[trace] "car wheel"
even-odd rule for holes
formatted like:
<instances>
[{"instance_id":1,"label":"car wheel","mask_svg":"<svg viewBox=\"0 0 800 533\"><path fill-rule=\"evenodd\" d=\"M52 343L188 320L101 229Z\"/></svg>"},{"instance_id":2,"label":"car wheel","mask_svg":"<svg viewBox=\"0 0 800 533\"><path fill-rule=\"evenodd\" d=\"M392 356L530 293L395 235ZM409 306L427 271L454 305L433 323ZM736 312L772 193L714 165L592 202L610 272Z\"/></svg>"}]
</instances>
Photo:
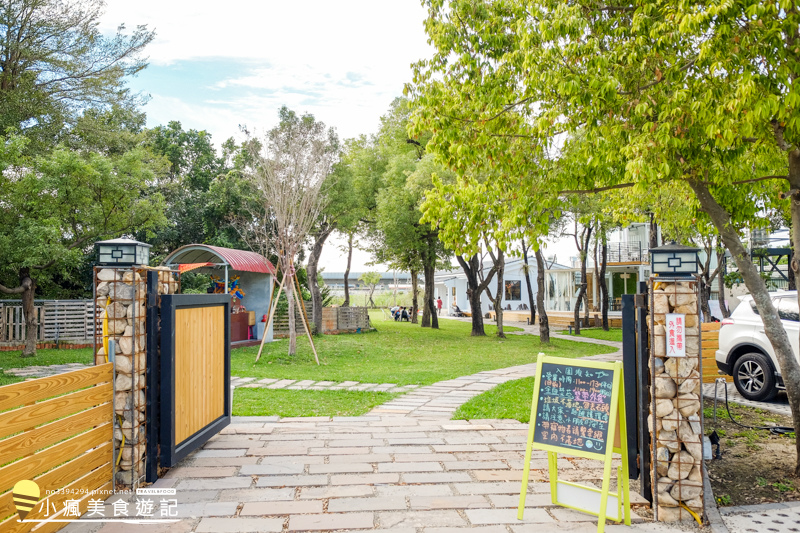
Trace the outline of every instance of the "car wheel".
<instances>
[{"instance_id":1,"label":"car wheel","mask_svg":"<svg viewBox=\"0 0 800 533\"><path fill-rule=\"evenodd\" d=\"M733 381L740 394L748 400L757 401L768 401L774 398L777 392L775 376L772 366L767 357L759 353L749 353L738 358L733 368Z\"/></svg>"}]
</instances>

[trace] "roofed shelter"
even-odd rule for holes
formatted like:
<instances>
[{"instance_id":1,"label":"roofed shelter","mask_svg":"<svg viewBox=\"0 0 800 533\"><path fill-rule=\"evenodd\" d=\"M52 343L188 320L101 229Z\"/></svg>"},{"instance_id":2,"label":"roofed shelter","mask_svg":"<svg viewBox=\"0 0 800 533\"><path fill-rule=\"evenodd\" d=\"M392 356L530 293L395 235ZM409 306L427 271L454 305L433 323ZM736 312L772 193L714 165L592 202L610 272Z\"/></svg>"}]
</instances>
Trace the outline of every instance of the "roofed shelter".
<instances>
[{"instance_id":1,"label":"roofed shelter","mask_svg":"<svg viewBox=\"0 0 800 533\"><path fill-rule=\"evenodd\" d=\"M178 269L181 273L196 270L202 273L215 275L224 281L224 287L230 288L230 281L234 276L238 276L238 285L244 294L241 300L242 305L249 311L255 312L255 339L261 339L264 334L265 322L260 321L264 315L268 315L273 293L276 269L272 263L258 253L248 251L201 244L190 244L179 248L168 255L162 265ZM266 341L273 341L272 326L266 333ZM241 340L234 337L234 320L232 320L232 341Z\"/></svg>"}]
</instances>

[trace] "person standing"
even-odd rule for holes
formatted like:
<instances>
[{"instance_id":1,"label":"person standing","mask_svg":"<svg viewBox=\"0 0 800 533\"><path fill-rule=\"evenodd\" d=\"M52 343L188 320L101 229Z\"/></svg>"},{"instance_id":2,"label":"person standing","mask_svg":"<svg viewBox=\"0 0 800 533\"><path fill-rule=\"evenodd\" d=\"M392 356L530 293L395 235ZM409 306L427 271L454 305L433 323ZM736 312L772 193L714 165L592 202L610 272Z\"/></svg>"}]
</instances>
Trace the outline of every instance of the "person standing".
<instances>
[{"instance_id":1,"label":"person standing","mask_svg":"<svg viewBox=\"0 0 800 533\"><path fill-rule=\"evenodd\" d=\"M442 306L443 304L440 296L439 298L438 296L436 304L437 305L438 315L441 315Z\"/></svg>"}]
</instances>

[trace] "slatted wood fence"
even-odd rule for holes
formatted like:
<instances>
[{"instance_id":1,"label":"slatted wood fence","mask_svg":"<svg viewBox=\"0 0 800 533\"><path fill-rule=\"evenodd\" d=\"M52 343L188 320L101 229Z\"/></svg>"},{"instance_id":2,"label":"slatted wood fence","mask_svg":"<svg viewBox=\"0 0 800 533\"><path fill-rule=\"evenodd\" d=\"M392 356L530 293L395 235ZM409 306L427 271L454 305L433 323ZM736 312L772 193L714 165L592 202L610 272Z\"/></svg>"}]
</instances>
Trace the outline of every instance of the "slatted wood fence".
<instances>
[{"instance_id":1,"label":"slatted wood fence","mask_svg":"<svg viewBox=\"0 0 800 533\"><path fill-rule=\"evenodd\" d=\"M366 331L370 326L368 310L366 307L340 307L335 309L337 310L337 324L336 329L341 331L344 330L355 330L359 328Z\"/></svg>"},{"instance_id":2,"label":"slatted wood fence","mask_svg":"<svg viewBox=\"0 0 800 533\"><path fill-rule=\"evenodd\" d=\"M111 495L113 470L112 433L113 405L113 364L108 363L90 368L0 387L0 466L0 493L0 531L7 533L25 533L38 526L36 533L46 533L60 530L66 523L51 522L43 524L32 522L19 522L12 497L12 488L19 480L32 480L39 485L41 499L27 516L25 520L66 519L64 502L77 499L81 514L86 511L90 499L104 500Z\"/></svg>"},{"instance_id":3,"label":"slatted wood fence","mask_svg":"<svg viewBox=\"0 0 800 533\"><path fill-rule=\"evenodd\" d=\"M732 377L727 375L720 374L716 363L715 354L719 347L719 333L721 325L719 322L701 323L701 345L703 374L702 379L702 383L712 383L718 378L724 377L727 382L732 382Z\"/></svg>"},{"instance_id":4,"label":"slatted wood fence","mask_svg":"<svg viewBox=\"0 0 800 533\"><path fill-rule=\"evenodd\" d=\"M273 334L277 336L284 336L289 334L289 323L288 310L284 310L282 311L276 312L273 318ZM299 334L305 334L305 329L303 324L303 320L302 312L296 304L295 307L295 331ZM311 302L304 302L307 317L311 323L312 320L312 309L313 307Z\"/></svg>"},{"instance_id":5,"label":"slatted wood fence","mask_svg":"<svg viewBox=\"0 0 800 533\"><path fill-rule=\"evenodd\" d=\"M93 339L95 322L94 317L95 309L92 300L36 300L35 305L38 326L37 335L37 341L49 341L62 340L87 342ZM24 343L26 334L26 330L21 301L0 301L0 343Z\"/></svg>"}]
</instances>

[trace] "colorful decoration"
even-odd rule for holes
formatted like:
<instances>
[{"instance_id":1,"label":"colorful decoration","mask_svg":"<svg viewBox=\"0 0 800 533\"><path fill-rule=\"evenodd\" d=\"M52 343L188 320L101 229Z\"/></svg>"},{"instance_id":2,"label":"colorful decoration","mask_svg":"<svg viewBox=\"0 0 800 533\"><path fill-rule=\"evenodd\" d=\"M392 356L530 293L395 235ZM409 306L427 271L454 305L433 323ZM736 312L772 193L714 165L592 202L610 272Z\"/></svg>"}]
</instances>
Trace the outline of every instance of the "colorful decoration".
<instances>
[{"instance_id":1,"label":"colorful decoration","mask_svg":"<svg viewBox=\"0 0 800 533\"><path fill-rule=\"evenodd\" d=\"M229 278L229 287L227 293L239 299L243 299L246 293L241 287L239 281L239 276L233 276ZM213 285L213 292L217 294L222 294L226 293L224 280L212 275L211 278Z\"/></svg>"}]
</instances>

